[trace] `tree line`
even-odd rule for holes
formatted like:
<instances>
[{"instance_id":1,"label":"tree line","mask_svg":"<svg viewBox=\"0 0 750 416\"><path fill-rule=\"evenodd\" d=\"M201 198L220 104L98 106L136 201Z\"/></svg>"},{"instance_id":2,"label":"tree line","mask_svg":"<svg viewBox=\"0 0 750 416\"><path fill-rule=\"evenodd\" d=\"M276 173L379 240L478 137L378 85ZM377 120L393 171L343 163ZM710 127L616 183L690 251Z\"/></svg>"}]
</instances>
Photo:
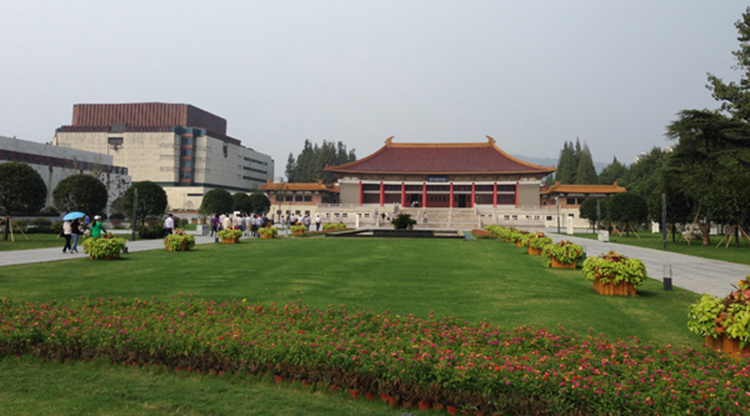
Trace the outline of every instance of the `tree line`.
<instances>
[{"instance_id":1,"label":"tree line","mask_svg":"<svg viewBox=\"0 0 750 416\"><path fill-rule=\"evenodd\" d=\"M334 183L337 179L335 174L324 170L326 166L335 166L351 162L356 161L356 155L354 149L347 151L347 147L340 141L335 143L332 141L323 141L322 145L313 144L306 139L302 149L296 158L290 152L287 163L285 173L288 182L314 182L321 181L326 184Z\"/></svg>"}]
</instances>

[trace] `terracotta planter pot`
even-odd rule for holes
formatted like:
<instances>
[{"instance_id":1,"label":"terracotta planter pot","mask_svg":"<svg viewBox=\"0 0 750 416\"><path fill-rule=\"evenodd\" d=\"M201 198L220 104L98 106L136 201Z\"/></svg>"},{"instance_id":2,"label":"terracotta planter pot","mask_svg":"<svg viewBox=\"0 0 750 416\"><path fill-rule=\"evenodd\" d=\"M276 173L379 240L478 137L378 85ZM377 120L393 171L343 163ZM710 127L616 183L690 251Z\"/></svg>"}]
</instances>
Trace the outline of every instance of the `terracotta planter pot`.
<instances>
[{"instance_id":1,"label":"terracotta planter pot","mask_svg":"<svg viewBox=\"0 0 750 416\"><path fill-rule=\"evenodd\" d=\"M542 254L542 249L539 249L528 246L528 254L534 256L541 256Z\"/></svg>"},{"instance_id":2,"label":"terracotta planter pot","mask_svg":"<svg viewBox=\"0 0 750 416\"><path fill-rule=\"evenodd\" d=\"M389 397L389 395L384 393L381 393L380 396L381 401L386 402L388 401Z\"/></svg>"},{"instance_id":3,"label":"terracotta planter pot","mask_svg":"<svg viewBox=\"0 0 750 416\"><path fill-rule=\"evenodd\" d=\"M507 242L510 242L510 239L509 238L505 238L506 243Z\"/></svg>"},{"instance_id":4,"label":"terracotta planter pot","mask_svg":"<svg viewBox=\"0 0 750 416\"><path fill-rule=\"evenodd\" d=\"M275 237L272 235L267 235L261 234L261 238L264 239L272 239Z\"/></svg>"},{"instance_id":5,"label":"terracotta planter pot","mask_svg":"<svg viewBox=\"0 0 750 416\"><path fill-rule=\"evenodd\" d=\"M445 407L446 406L442 403L436 403L438 402L434 403L433 404L433 409L436 410L440 411L444 409Z\"/></svg>"},{"instance_id":6,"label":"terracotta planter pot","mask_svg":"<svg viewBox=\"0 0 750 416\"><path fill-rule=\"evenodd\" d=\"M517 241L516 244L516 246L520 248L524 247L524 245L519 241Z\"/></svg>"},{"instance_id":7,"label":"terracotta planter pot","mask_svg":"<svg viewBox=\"0 0 750 416\"><path fill-rule=\"evenodd\" d=\"M602 295L615 296L636 296L637 292L634 285L628 282L621 282L616 284L610 283L605 284L601 282L599 277L594 282L594 288L598 293Z\"/></svg>"},{"instance_id":8,"label":"terracotta planter pot","mask_svg":"<svg viewBox=\"0 0 750 416\"><path fill-rule=\"evenodd\" d=\"M274 378L275 382L278 383L283 383L285 379L284 377L279 375L275 375Z\"/></svg>"},{"instance_id":9,"label":"terracotta planter pot","mask_svg":"<svg viewBox=\"0 0 750 416\"><path fill-rule=\"evenodd\" d=\"M294 230L293 235L297 235L300 236L305 234L305 232L303 231L295 231Z\"/></svg>"},{"instance_id":10,"label":"terracotta planter pot","mask_svg":"<svg viewBox=\"0 0 750 416\"><path fill-rule=\"evenodd\" d=\"M419 401L418 404L418 406L419 410L423 410L422 411L431 409L432 408L432 404L428 402Z\"/></svg>"},{"instance_id":11,"label":"terracotta planter pot","mask_svg":"<svg viewBox=\"0 0 750 416\"><path fill-rule=\"evenodd\" d=\"M741 357L750 355L750 348L746 347L744 348L740 348L739 340L730 338L723 334L721 334L716 338L709 336L705 337L706 342L710 348L718 352L723 352L731 356L737 357Z\"/></svg>"},{"instance_id":12,"label":"terracotta planter pot","mask_svg":"<svg viewBox=\"0 0 750 416\"><path fill-rule=\"evenodd\" d=\"M370 401L374 401L376 397L376 394L371 392L368 392L364 393L365 398Z\"/></svg>"},{"instance_id":13,"label":"terracotta planter pot","mask_svg":"<svg viewBox=\"0 0 750 416\"><path fill-rule=\"evenodd\" d=\"M239 243L239 238L235 239L226 239L222 238L222 240L221 240L223 244L234 244Z\"/></svg>"},{"instance_id":14,"label":"terracotta planter pot","mask_svg":"<svg viewBox=\"0 0 750 416\"><path fill-rule=\"evenodd\" d=\"M449 405L447 405L446 408L447 413L451 415L455 415L459 414L459 410L458 407Z\"/></svg>"},{"instance_id":15,"label":"terracotta planter pot","mask_svg":"<svg viewBox=\"0 0 750 416\"><path fill-rule=\"evenodd\" d=\"M360 394L359 390L354 389L350 389L349 392L350 396L354 399L356 399L358 398Z\"/></svg>"},{"instance_id":16,"label":"terracotta planter pot","mask_svg":"<svg viewBox=\"0 0 750 416\"><path fill-rule=\"evenodd\" d=\"M389 396L388 401L389 407L390 405L393 409L394 408L400 407L401 403L400 402L397 398Z\"/></svg>"},{"instance_id":17,"label":"terracotta planter pot","mask_svg":"<svg viewBox=\"0 0 750 416\"><path fill-rule=\"evenodd\" d=\"M550 256L551 263L551 267L553 268L568 269L575 269L576 267L576 263L567 264L561 263L555 259L551 257Z\"/></svg>"}]
</instances>

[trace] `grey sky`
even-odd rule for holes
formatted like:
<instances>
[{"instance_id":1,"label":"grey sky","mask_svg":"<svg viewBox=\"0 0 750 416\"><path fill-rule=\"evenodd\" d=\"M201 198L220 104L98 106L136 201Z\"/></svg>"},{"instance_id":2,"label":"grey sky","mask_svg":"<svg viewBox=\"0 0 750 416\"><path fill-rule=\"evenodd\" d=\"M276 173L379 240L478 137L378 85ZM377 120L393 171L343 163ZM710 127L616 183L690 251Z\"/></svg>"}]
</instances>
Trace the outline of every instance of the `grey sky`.
<instances>
[{"instance_id":1,"label":"grey sky","mask_svg":"<svg viewBox=\"0 0 750 416\"><path fill-rule=\"evenodd\" d=\"M42 142L50 140L56 127L71 123L73 103L167 102L191 104L228 119L228 134L277 160L276 176L282 176L288 153L298 154L305 139L342 141L361 158L380 148L390 135L398 142L472 142L492 135L504 151L531 156L556 157L565 139L587 141L595 160L610 162L613 156L629 164L639 152L667 144L663 130L681 109L718 107L705 88L707 71L727 80L739 79L731 52L739 47L734 25L749 4L741 1L648 0L606 1L263 1L66 1L0 0L0 135Z\"/></svg>"}]
</instances>

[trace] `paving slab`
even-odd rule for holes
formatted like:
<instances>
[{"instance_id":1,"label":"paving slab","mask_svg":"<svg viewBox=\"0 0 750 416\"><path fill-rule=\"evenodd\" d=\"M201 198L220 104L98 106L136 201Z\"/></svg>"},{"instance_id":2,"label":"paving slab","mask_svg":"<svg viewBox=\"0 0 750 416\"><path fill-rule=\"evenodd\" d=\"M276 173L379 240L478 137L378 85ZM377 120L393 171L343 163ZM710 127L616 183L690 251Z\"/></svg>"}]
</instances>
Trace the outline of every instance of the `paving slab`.
<instances>
[{"instance_id":1,"label":"paving slab","mask_svg":"<svg viewBox=\"0 0 750 416\"><path fill-rule=\"evenodd\" d=\"M658 280L663 281L665 265L671 267L673 285L698 293L706 293L723 298L734 289L732 285L736 285L738 280L750 275L750 266L741 264L703 258L659 250L644 248L609 242L601 242L596 240L553 233L546 233L556 242L562 240L568 240L584 247L588 256L598 256L611 250L616 251L626 256L639 259L646 265L648 277Z\"/></svg>"}]
</instances>

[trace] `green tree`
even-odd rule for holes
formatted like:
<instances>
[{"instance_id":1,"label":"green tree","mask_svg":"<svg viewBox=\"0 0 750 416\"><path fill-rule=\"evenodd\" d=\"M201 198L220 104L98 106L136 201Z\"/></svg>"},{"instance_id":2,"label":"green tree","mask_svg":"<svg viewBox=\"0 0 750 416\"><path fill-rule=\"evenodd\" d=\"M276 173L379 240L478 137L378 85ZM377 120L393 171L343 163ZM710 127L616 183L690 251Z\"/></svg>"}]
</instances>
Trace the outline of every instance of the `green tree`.
<instances>
[{"instance_id":1,"label":"green tree","mask_svg":"<svg viewBox=\"0 0 750 416\"><path fill-rule=\"evenodd\" d=\"M243 192L239 192L232 195L234 203L233 208L234 211L239 211L244 214L249 214L253 212L253 207L252 200L249 195Z\"/></svg>"},{"instance_id":2,"label":"green tree","mask_svg":"<svg viewBox=\"0 0 750 416\"><path fill-rule=\"evenodd\" d=\"M298 182L296 178L296 162L295 158L292 153L290 153L288 159L285 172L287 178L287 182Z\"/></svg>"},{"instance_id":3,"label":"green tree","mask_svg":"<svg viewBox=\"0 0 750 416\"><path fill-rule=\"evenodd\" d=\"M137 188L137 197L136 218L141 218L145 226L147 216L159 216L163 215L167 207L168 202L166 193L162 187L151 181L133 182L123 196L123 207L127 216L132 215L134 202L135 192Z\"/></svg>"},{"instance_id":4,"label":"green tree","mask_svg":"<svg viewBox=\"0 0 750 416\"><path fill-rule=\"evenodd\" d=\"M732 52L736 60L736 68L743 72L739 83L731 82L727 83L712 74L707 75L709 83L707 86L712 93L715 100L721 102L721 109L728 112L733 118L747 122L750 121L750 7L748 7L740 20L735 23L738 33L738 40L740 44L739 50Z\"/></svg>"},{"instance_id":5,"label":"green tree","mask_svg":"<svg viewBox=\"0 0 750 416\"><path fill-rule=\"evenodd\" d=\"M594 166L593 159L587 144L584 144L578 159L578 162L576 176L576 184L598 184L598 177Z\"/></svg>"},{"instance_id":6,"label":"green tree","mask_svg":"<svg viewBox=\"0 0 750 416\"><path fill-rule=\"evenodd\" d=\"M581 204L579 208L579 213L580 217L588 220L591 228L593 229L596 225L597 219L597 202L598 198L586 198Z\"/></svg>"},{"instance_id":7,"label":"green tree","mask_svg":"<svg viewBox=\"0 0 750 416\"><path fill-rule=\"evenodd\" d=\"M573 144L566 141L561 149L554 181L564 184L570 184L574 183L577 166L575 151Z\"/></svg>"},{"instance_id":8,"label":"green tree","mask_svg":"<svg viewBox=\"0 0 750 416\"><path fill-rule=\"evenodd\" d=\"M716 222L734 227L736 242L739 246L739 234L737 226L742 227L745 232L749 232L748 226L750 223L750 191L750 173L737 173L723 177L717 180L711 192L709 198L714 202L712 212L713 218Z\"/></svg>"},{"instance_id":9,"label":"green tree","mask_svg":"<svg viewBox=\"0 0 750 416\"><path fill-rule=\"evenodd\" d=\"M659 188L662 178L661 174L664 164L664 158L665 152L658 147L654 147L646 156L642 157L630 166L627 176L628 178L627 186L628 192L631 192L645 199L649 198L653 193L655 189Z\"/></svg>"},{"instance_id":10,"label":"green tree","mask_svg":"<svg viewBox=\"0 0 750 416\"><path fill-rule=\"evenodd\" d=\"M260 192L255 192L249 196L252 202L253 210L256 214L263 214L267 213L270 208L270 201L264 193Z\"/></svg>"},{"instance_id":11,"label":"green tree","mask_svg":"<svg viewBox=\"0 0 750 416\"><path fill-rule=\"evenodd\" d=\"M103 213L106 207L108 199L108 192L106 186L97 178L88 174L78 174L69 176L58 183L56 187L53 191L53 197L56 207L63 212L80 211L91 215Z\"/></svg>"},{"instance_id":12,"label":"green tree","mask_svg":"<svg viewBox=\"0 0 750 416\"><path fill-rule=\"evenodd\" d=\"M204 215L211 215L215 214L228 213L232 211L234 206L234 199L230 193L223 189L214 189L205 193L203 197L199 212Z\"/></svg>"},{"instance_id":13,"label":"green tree","mask_svg":"<svg viewBox=\"0 0 750 416\"><path fill-rule=\"evenodd\" d=\"M608 205L608 216L611 221L622 224L628 236L631 227L636 227L648 220L648 205L642 198L635 194L628 192L613 195Z\"/></svg>"},{"instance_id":14,"label":"green tree","mask_svg":"<svg viewBox=\"0 0 750 416\"><path fill-rule=\"evenodd\" d=\"M27 164L15 162L9 162L0 164L0 213L7 215L14 213L36 213L44 207L47 192L47 188L41 175L35 170Z\"/></svg>"},{"instance_id":15,"label":"green tree","mask_svg":"<svg viewBox=\"0 0 750 416\"><path fill-rule=\"evenodd\" d=\"M599 176L599 183L601 184L608 185L617 182L619 186L627 187L628 181L627 177L628 173L628 168L620 162L614 156L612 163L603 169Z\"/></svg>"},{"instance_id":16,"label":"green tree","mask_svg":"<svg viewBox=\"0 0 750 416\"><path fill-rule=\"evenodd\" d=\"M341 142L336 143L327 141L323 141L322 145L312 144L309 140L305 140L302 150L296 159L290 152L286 167L287 182L315 182L320 180L327 184L335 182L337 178L333 173L325 171L326 166L336 166L355 161L356 157L354 150L347 152L346 146Z\"/></svg>"},{"instance_id":17,"label":"green tree","mask_svg":"<svg viewBox=\"0 0 750 416\"><path fill-rule=\"evenodd\" d=\"M718 179L750 167L750 127L747 122L729 118L717 112L706 110L684 110L679 115L680 119L668 125L667 136L671 139L679 141L667 159L665 168L667 177L676 179L685 195L692 199L693 215L702 232L704 245L710 245L710 226L714 201L710 197Z\"/></svg>"}]
</instances>

